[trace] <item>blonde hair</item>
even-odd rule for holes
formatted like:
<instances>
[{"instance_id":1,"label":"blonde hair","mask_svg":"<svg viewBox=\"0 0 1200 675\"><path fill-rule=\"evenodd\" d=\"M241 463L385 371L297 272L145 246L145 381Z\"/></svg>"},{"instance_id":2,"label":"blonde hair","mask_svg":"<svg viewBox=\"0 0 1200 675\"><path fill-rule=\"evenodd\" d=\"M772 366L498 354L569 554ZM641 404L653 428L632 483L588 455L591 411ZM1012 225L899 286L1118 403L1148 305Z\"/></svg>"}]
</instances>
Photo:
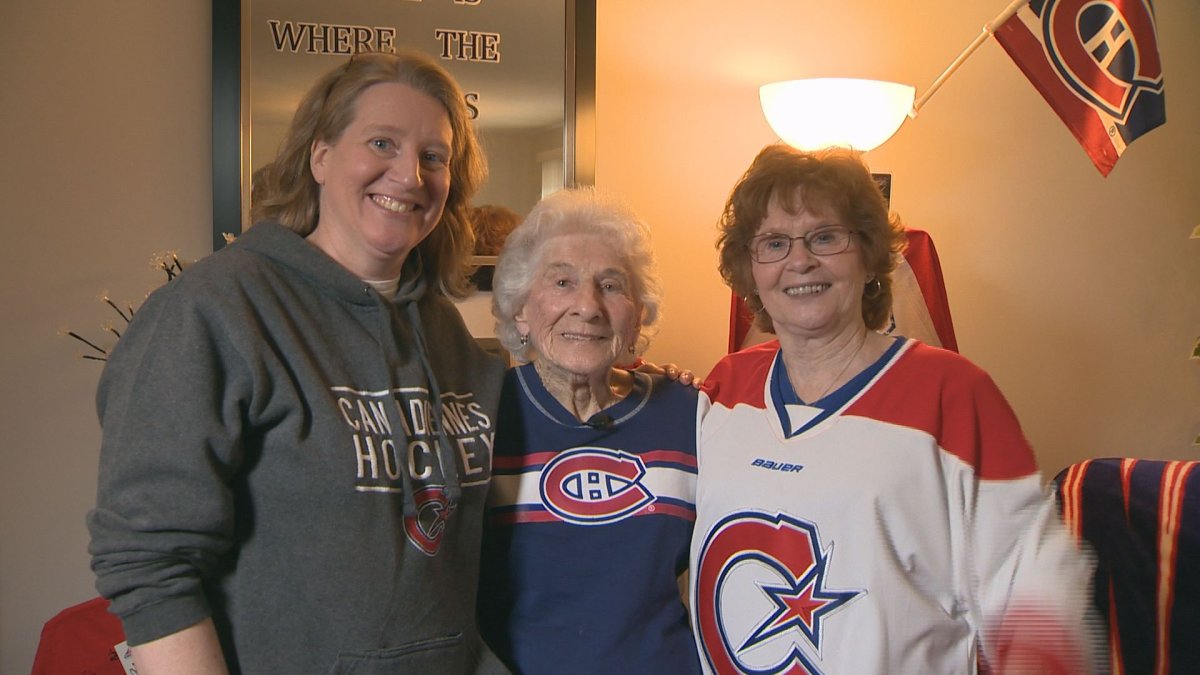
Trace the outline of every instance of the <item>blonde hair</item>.
<instances>
[{"instance_id":1,"label":"blonde hair","mask_svg":"<svg viewBox=\"0 0 1200 675\"><path fill-rule=\"evenodd\" d=\"M301 101L274 161L256 172L252 192L251 221L273 220L305 237L314 230L318 221L320 188L310 171L311 148L316 141L336 142L354 118L357 99L368 88L379 83L402 83L438 100L447 111L453 134L450 167L450 188L442 218L437 227L415 249L422 263L422 274L444 295L463 298L468 292L469 259L474 249L474 235L469 216L469 201L487 177L486 159L479 146L461 90L452 77L432 59L416 51L400 50L393 54L374 52L357 54L316 81Z\"/></svg>"}]
</instances>

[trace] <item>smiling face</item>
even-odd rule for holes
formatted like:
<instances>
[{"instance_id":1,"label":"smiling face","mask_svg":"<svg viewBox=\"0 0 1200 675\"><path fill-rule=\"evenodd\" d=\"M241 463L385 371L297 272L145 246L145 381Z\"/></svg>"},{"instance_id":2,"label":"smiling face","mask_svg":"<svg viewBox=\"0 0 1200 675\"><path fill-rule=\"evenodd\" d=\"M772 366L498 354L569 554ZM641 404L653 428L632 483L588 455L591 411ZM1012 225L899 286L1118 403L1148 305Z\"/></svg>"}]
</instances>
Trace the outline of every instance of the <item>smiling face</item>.
<instances>
[{"instance_id":1,"label":"smiling face","mask_svg":"<svg viewBox=\"0 0 1200 675\"><path fill-rule=\"evenodd\" d=\"M381 280L398 277L406 256L436 227L441 218L450 187L449 165L453 134L447 111L436 99L401 83L383 83L370 86L357 97L354 118L336 141L317 140L313 145L310 165L314 179L320 186L319 219L308 239L361 279Z\"/></svg>"},{"instance_id":2,"label":"smiling face","mask_svg":"<svg viewBox=\"0 0 1200 675\"><path fill-rule=\"evenodd\" d=\"M867 277L856 237L852 236L849 248L841 253L823 256L812 255L801 240L793 241L787 258L771 263L752 262L752 273L756 290L781 339L792 337L807 339L831 338L849 330L859 330L863 324L862 311L862 296ZM796 214L787 213L777 196L772 197L757 234L776 233L796 238L825 227L844 225L834 214L809 211L798 194L794 200Z\"/></svg>"},{"instance_id":3,"label":"smiling face","mask_svg":"<svg viewBox=\"0 0 1200 675\"><path fill-rule=\"evenodd\" d=\"M587 234L568 234L553 237L541 245L538 270L525 303L515 317L519 333L528 336L538 356L540 374L553 373L564 378L578 377L607 378L610 367L634 342L638 334L641 310L634 298L633 282L624 261L603 237Z\"/></svg>"}]
</instances>

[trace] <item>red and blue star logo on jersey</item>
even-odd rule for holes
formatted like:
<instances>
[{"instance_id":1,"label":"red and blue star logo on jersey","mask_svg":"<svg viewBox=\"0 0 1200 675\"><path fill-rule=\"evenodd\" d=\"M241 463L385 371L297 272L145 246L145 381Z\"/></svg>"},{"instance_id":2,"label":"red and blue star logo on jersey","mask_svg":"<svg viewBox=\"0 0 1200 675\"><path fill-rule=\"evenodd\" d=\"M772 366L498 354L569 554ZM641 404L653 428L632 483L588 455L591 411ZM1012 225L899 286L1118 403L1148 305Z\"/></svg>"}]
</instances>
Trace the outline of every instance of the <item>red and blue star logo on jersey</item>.
<instances>
[{"instance_id":1,"label":"red and blue star logo on jersey","mask_svg":"<svg viewBox=\"0 0 1200 675\"><path fill-rule=\"evenodd\" d=\"M415 517L405 517L404 522L407 537L411 543L428 556L437 555L448 521L455 508L448 502L444 486L428 486L414 491L414 500L417 512Z\"/></svg>"},{"instance_id":2,"label":"red and blue star logo on jersey","mask_svg":"<svg viewBox=\"0 0 1200 675\"><path fill-rule=\"evenodd\" d=\"M728 515L709 532L700 551L694 599L700 641L710 668L718 673L746 673L815 675L821 672L809 654L819 657L826 620L866 591L828 589L825 583L833 547L822 551L815 525L786 515L746 512ZM744 617L758 617L748 622Z\"/></svg>"},{"instance_id":3,"label":"red and blue star logo on jersey","mask_svg":"<svg viewBox=\"0 0 1200 675\"><path fill-rule=\"evenodd\" d=\"M542 501L546 508L564 521L580 524L596 524L609 523L628 517L655 501L655 497L642 482L647 470L640 457L623 451L592 447L580 447L560 453L544 467L539 488Z\"/></svg>"}]
</instances>

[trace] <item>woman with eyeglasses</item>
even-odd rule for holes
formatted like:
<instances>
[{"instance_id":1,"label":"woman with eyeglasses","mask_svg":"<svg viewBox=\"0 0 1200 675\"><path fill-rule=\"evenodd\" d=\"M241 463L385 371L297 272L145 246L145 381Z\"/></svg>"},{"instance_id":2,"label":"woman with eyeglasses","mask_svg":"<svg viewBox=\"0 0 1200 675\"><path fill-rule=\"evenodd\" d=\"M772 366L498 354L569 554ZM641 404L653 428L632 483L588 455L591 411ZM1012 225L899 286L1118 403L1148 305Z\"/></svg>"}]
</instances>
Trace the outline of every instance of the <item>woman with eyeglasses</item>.
<instances>
[{"instance_id":1,"label":"woman with eyeglasses","mask_svg":"<svg viewBox=\"0 0 1200 675\"><path fill-rule=\"evenodd\" d=\"M139 673L448 673L506 672L479 638L474 619L483 513L503 364L477 346L449 298L464 294L473 238L468 216L469 201L486 169L459 86L435 61L413 52L359 55L320 78L301 101L275 162L259 173L252 227L230 246L191 267L148 299L117 346L103 374L97 398L103 433L97 506L89 516L96 585L121 620Z\"/></svg>"},{"instance_id":2,"label":"woman with eyeglasses","mask_svg":"<svg viewBox=\"0 0 1200 675\"><path fill-rule=\"evenodd\" d=\"M1093 673L1091 638L1083 628L1092 565L1062 527L1017 420L995 384L983 371L955 353L879 332L888 322L892 297L891 273L905 237L859 155L839 148L810 154L775 144L762 150L733 189L720 222L720 272L754 312L757 326L778 338L724 358L706 379L701 397L697 513L691 557L691 612L705 667L709 672L968 673L984 666L992 672Z\"/></svg>"}]
</instances>

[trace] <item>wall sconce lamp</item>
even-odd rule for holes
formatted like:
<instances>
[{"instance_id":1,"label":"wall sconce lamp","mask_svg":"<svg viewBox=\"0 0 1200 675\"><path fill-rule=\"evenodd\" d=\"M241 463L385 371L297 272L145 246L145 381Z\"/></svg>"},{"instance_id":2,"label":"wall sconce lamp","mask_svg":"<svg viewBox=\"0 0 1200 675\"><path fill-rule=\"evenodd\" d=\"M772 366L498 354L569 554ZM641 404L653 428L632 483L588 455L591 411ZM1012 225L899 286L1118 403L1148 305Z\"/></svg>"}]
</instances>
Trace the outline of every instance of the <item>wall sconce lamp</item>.
<instances>
[{"instance_id":1,"label":"wall sconce lamp","mask_svg":"<svg viewBox=\"0 0 1200 675\"><path fill-rule=\"evenodd\" d=\"M760 101L768 123L784 142L803 150L813 150L834 145L848 146L861 152L868 152L888 140L908 117L915 118L919 110L942 85L995 30L1026 4L1029 0L1012 0L1009 6L985 26L980 34L946 69L920 98L915 97L915 87L887 81L840 78L821 78L792 80L767 84L760 87Z\"/></svg>"},{"instance_id":2,"label":"wall sconce lamp","mask_svg":"<svg viewBox=\"0 0 1200 675\"><path fill-rule=\"evenodd\" d=\"M812 150L834 145L847 146L863 152L874 149L889 139L899 128L912 109L915 96L915 87L886 81L840 78L813 78L770 83L760 87L760 101L768 123L784 142L803 150Z\"/></svg>"}]
</instances>

